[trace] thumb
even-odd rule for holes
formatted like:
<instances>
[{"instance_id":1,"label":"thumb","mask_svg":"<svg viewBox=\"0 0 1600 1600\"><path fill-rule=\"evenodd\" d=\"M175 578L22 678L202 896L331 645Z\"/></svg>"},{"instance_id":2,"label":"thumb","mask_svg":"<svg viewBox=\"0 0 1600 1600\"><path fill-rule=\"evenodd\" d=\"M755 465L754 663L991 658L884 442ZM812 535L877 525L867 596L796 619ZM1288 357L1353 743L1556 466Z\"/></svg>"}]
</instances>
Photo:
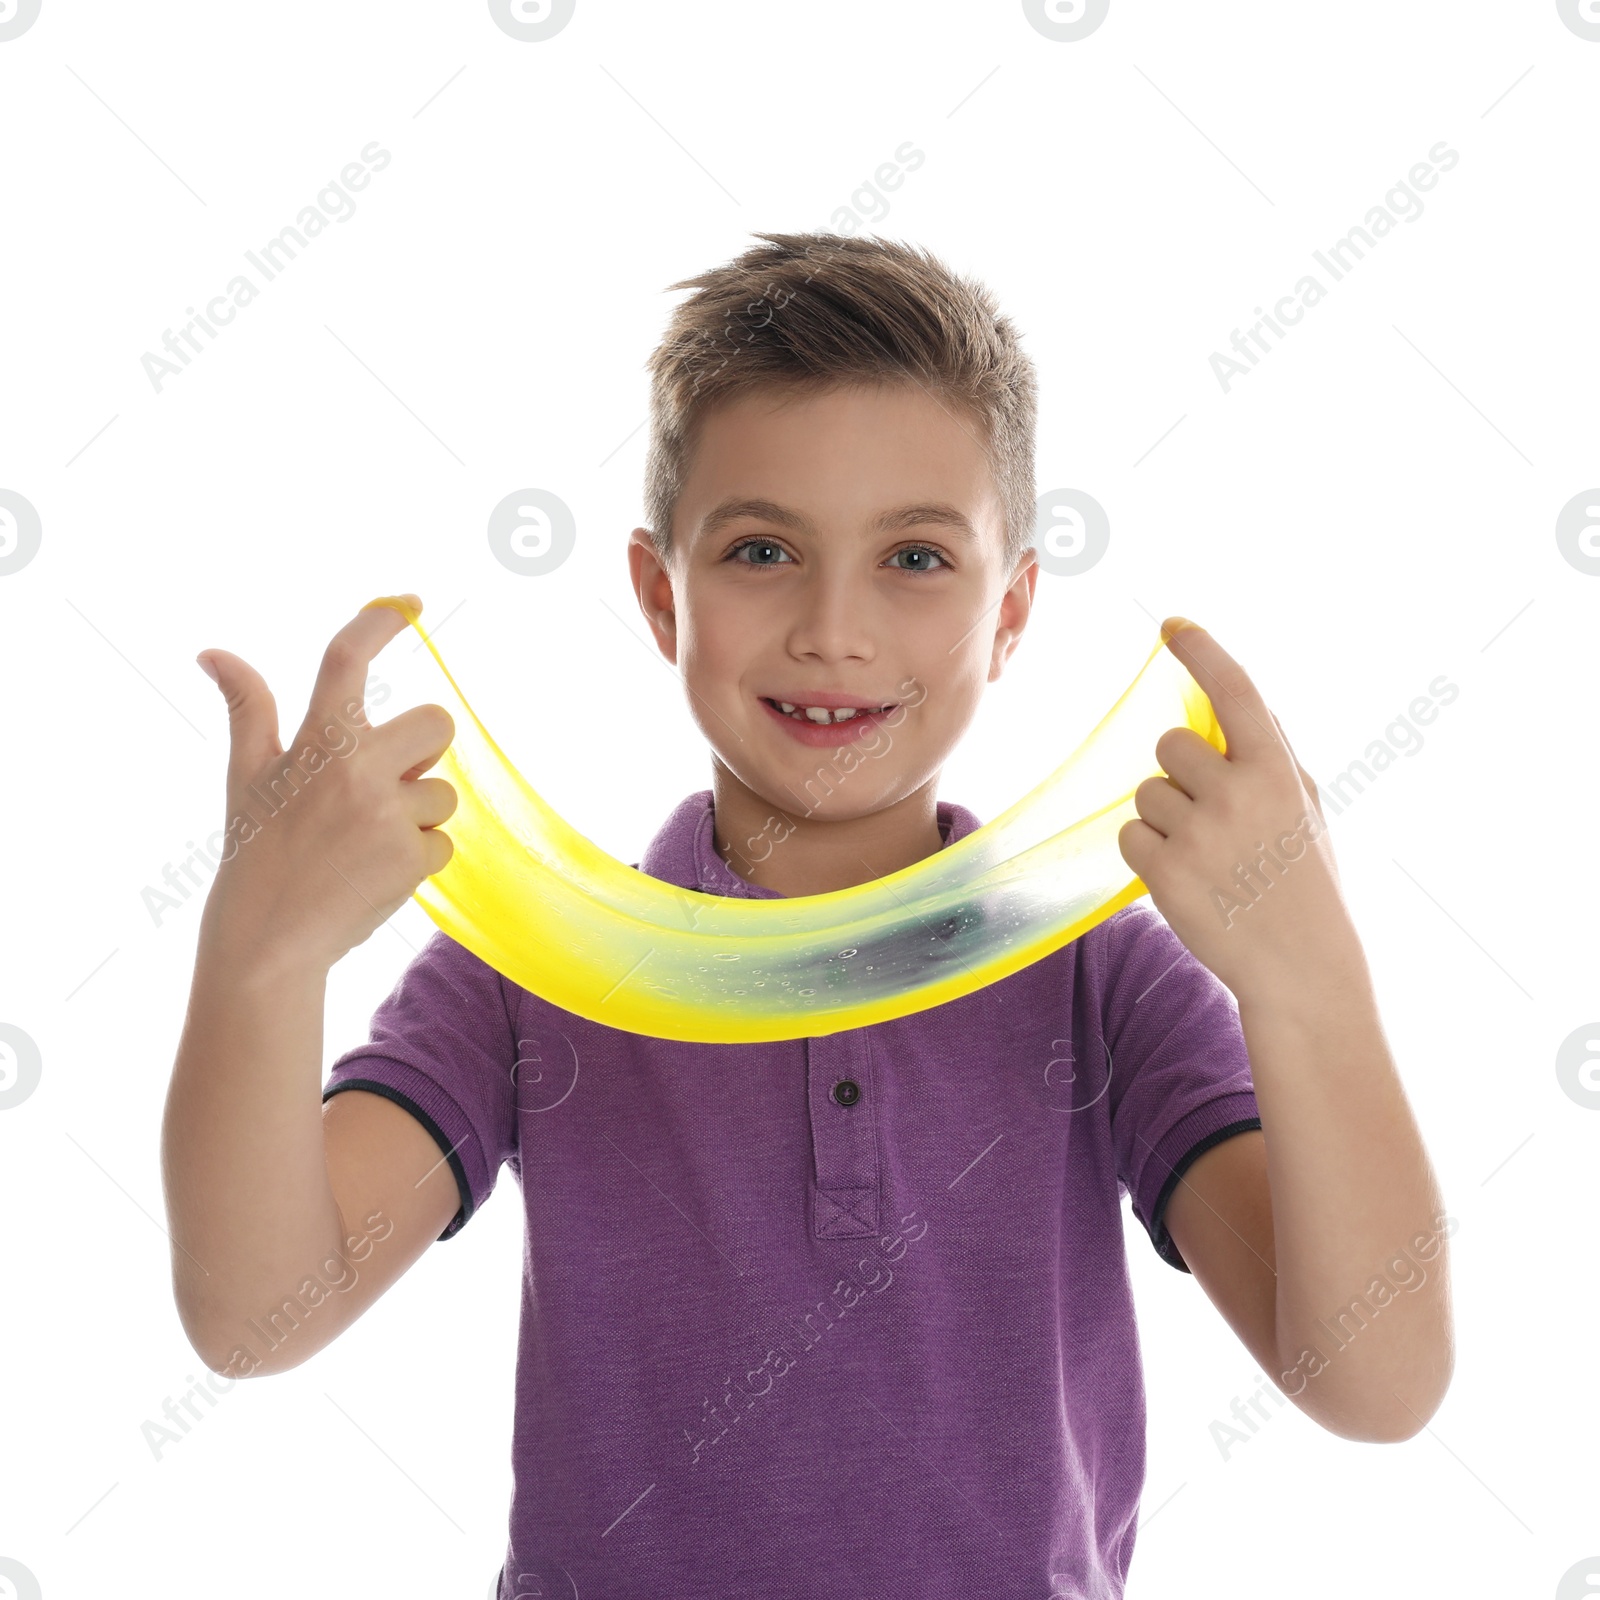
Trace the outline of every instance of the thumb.
<instances>
[{"instance_id":1,"label":"thumb","mask_svg":"<svg viewBox=\"0 0 1600 1600\"><path fill-rule=\"evenodd\" d=\"M278 721L275 700L261 674L239 657L224 650L204 650L196 658L197 663L212 676L226 699L230 726L230 753L226 787L231 798L256 778L269 760L284 754L278 735Z\"/></svg>"}]
</instances>

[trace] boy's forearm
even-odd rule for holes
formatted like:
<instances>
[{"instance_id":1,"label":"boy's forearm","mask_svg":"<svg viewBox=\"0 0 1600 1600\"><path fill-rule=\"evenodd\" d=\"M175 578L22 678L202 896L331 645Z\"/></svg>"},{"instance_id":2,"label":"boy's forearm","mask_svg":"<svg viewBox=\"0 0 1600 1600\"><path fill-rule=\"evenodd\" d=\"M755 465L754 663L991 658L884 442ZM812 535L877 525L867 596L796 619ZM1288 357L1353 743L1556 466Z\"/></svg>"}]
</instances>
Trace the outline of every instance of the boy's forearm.
<instances>
[{"instance_id":1,"label":"boy's forearm","mask_svg":"<svg viewBox=\"0 0 1600 1600\"><path fill-rule=\"evenodd\" d=\"M1438 1185L1390 1054L1364 959L1358 949L1344 966L1293 992L1241 1002L1240 1015L1266 1140L1277 1271L1276 1330L1281 1382L1303 1411L1342 1436L1372 1440L1410 1437L1432 1416L1449 1384L1453 1358L1445 1216Z\"/></svg>"},{"instance_id":2,"label":"boy's forearm","mask_svg":"<svg viewBox=\"0 0 1600 1600\"><path fill-rule=\"evenodd\" d=\"M174 1292L185 1329L201 1354L219 1369L243 1337L247 1320L270 1314L319 1261L342 1248L344 1229L326 1170L321 1113L321 1058L326 969L249 949L208 924L202 930L188 1009L165 1107L162 1135L163 1178L173 1250Z\"/></svg>"}]
</instances>

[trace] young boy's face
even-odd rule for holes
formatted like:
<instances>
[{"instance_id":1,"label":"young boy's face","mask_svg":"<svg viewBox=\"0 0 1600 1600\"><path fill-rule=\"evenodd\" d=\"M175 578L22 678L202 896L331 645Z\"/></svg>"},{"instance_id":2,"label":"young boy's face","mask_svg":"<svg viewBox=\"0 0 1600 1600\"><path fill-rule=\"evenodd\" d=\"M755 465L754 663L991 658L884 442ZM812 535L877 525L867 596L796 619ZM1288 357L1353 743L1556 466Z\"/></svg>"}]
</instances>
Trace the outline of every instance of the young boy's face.
<instances>
[{"instance_id":1,"label":"young boy's face","mask_svg":"<svg viewBox=\"0 0 1600 1600\"><path fill-rule=\"evenodd\" d=\"M676 510L670 558L663 570L645 529L634 529L629 554L636 592L665 657L679 666L696 722L719 761L749 790L783 812L840 821L878 811L931 782L974 715L986 683L997 678L1027 619L1038 569L1030 551L1015 574L1003 570L1003 511L975 419L912 385L837 388L816 396L766 390L728 403L706 416ZM829 726L782 713L773 703L891 708Z\"/></svg>"}]
</instances>

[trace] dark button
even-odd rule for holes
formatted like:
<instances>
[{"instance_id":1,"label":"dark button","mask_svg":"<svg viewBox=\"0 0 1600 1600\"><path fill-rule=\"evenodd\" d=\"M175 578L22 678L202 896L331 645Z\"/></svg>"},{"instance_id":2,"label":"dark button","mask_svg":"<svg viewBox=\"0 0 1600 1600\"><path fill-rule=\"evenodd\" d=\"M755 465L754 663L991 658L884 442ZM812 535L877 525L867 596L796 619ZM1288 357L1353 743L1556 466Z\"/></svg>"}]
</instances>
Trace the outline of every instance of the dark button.
<instances>
[{"instance_id":1,"label":"dark button","mask_svg":"<svg viewBox=\"0 0 1600 1600\"><path fill-rule=\"evenodd\" d=\"M836 1102L842 1106L848 1107L856 1103L860 1098L862 1091L858 1083L853 1080L846 1079L839 1082L833 1088L832 1095Z\"/></svg>"}]
</instances>

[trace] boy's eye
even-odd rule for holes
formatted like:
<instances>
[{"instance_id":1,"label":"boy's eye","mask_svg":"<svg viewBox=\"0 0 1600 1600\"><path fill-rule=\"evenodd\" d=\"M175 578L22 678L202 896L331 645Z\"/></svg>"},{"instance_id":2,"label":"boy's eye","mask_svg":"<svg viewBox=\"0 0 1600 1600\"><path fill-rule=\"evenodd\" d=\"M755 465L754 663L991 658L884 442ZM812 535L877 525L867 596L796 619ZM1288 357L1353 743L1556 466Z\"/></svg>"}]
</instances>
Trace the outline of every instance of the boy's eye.
<instances>
[{"instance_id":1,"label":"boy's eye","mask_svg":"<svg viewBox=\"0 0 1600 1600\"><path fill-rule=\"evenodd\" d=\"M754 551L758 554L739 563L749 565L777 565L793 561L781 546L772 541L759 538L752 538L740 542L729 553L728 559L732 560L743 556L745 551ZM935 564L944 565L944 558L937 552L927 546L904 546L890 557L891 563L903 556L914 557L914 561L899 566L900 571L927 571L936 570Z\"/></svg>"},{"instance_id":2,"label":"boy's eye","mask_svg":"<svg viewBox=\"0 0 1600 1600\"><path fill-rule=\"evenodd\" d=\"M911 556L928 559L943 564L943 557L929 547L915 546L906 546L895 552L893 559L902 556ZM915 571L927 571L936 569L928 565L928 560L924 559L917 564L904 566L900 570Z\"/></svg>"},{"instance_id":3,"label":"boy's eye","mask_svg":"<svg viewBox=\"0 0 1600 1600\"><path fill-rule=\"evenodd\" d=\"M780 546L769 540L755 538L743 541L734 547L730 554L730 559L741 555L745 551L751 549L761 552L761 558L741 563L751 565L769 565L782 564L777 560L772 558L776 556L788 557Z\"/></svg>"}]
</instances>

